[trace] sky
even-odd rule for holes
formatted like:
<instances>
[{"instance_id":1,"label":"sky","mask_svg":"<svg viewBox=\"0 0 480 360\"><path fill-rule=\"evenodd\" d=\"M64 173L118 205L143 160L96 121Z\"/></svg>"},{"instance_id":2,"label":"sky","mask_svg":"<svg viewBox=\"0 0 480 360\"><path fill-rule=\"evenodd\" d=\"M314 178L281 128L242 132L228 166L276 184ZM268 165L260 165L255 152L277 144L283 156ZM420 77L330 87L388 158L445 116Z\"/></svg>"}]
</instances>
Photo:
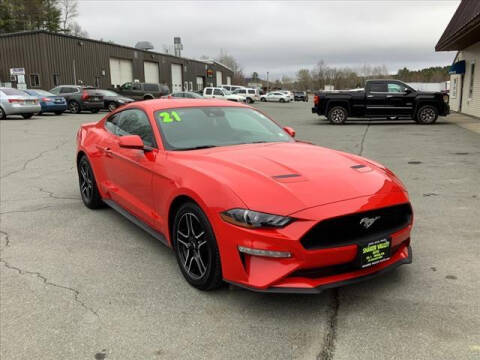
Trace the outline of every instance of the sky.
<instances>
[{"instance_id":1,"label":"sky","mask_svg":"<svg viewBox=\"0 0 480 360\"><path fill-rule=\"evenodd\" d=\"M269 78L275 80L283 75L292 76L301 68L311 69L322 59L328 66L359 68L365 64L373 66L385 64L390 73L396 73L399 68L421 69L425 67L451 65L455 52L434 52L435 46L459 4L460 0L353 0L347 1L319 0L315 1L287 0L277 1L229 0L189 1L141 0L78 0L79 15L76 20L94 39L110 40L123 45L134 46L137 41L150 41L154 46L154 51L163 52L164 45L172 47L174 36L180 36L184 47L182 56L196 58L205 55L212 58L218 55L222 49L237 59L247 77L255 70L263 79L269 71Z\"/></svg>"}]
</instances>

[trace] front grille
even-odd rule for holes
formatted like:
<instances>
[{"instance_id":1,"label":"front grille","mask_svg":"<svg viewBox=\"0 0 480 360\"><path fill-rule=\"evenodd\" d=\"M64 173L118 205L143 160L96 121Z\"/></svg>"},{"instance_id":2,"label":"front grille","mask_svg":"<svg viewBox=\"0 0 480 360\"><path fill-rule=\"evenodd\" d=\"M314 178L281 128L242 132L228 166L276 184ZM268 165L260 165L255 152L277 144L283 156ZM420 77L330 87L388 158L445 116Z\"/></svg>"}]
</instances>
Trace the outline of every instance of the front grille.
<instances>
[{"instance_id":1,"label":"front grille","mask_svg":"<svg viewBox=\"0 0 480 360\"><path fill-rule=\"evenodd\" d=\"M302 237L300 241L304 248L309 250L334 247L374 240L384 237L386 237L399 230L406 227L412 221L412 211L410 203L399 205L333 218L322 221L317 224ZM375 219L369 227L366 227L373 219Z\"/></svg>"}]
</instances>

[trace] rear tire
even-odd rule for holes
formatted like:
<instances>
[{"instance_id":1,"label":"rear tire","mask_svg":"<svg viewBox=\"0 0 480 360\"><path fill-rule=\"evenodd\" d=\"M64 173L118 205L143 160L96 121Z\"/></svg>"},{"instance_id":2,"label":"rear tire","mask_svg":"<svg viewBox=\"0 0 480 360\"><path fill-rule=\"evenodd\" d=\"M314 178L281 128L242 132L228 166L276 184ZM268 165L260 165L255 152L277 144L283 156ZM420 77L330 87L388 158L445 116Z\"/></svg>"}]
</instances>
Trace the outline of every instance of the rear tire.
<instances>
[{"instance_id":1,"label":"rear tire","mask_svg":"<svg viewBox=\"0 0 480 360\"><path fill-rule=\"evenodd\" d=\"M425 105L420 108L417 113L415 120L418 124L427 125L433 124L437 121L438 117L438 111L436 107L429 105Z\"/></svg>"},{"instance_id":2,"label":"rear tire","mask_svg":"<svg viewBox=\"0 0 480 360\"><path fill-rule=\"evenodd\" d=\"M246 99L246 103L251 104L255 101L252 100L254 99L248 98Z\"/></svg>"},{"instance_id":3,"label":"rear tire","mask_svg":"<svg viewBox=\"0 0 480 360\"><path fill-rule=\"evenodd\" d=\"M348 114L346 109L344 107L340 106L335 106L329 110L327 117L330 123L337 125L344 124L347 119Z\"/></svg>"},{"instance_id":4,"label":"rear tire","mask_svg":"<svg viewBox=\"0 0 480 360\"><path fill-rule=\"evenodd\" d=\"M279 101L280 103L284 103L285 101L282 97Z\"/></svg>"},{"instance_id":5,"label":"rear tire","mask_svg":"<svg viewBox=\"0 0 480 360\"><path fill-rule=\"evenodd\" d=\"M197 204L189 202L182 205L176 213L174 223L172 234L172 243L180 269L187 282L192 286L200 290L212 290L222 286L222 276L220 256L214 233L207 217Z\"/></svg>"},{"instance_id":6,"label":"rear tire","mask_svg":"<svg viewBox=\"0 0 480 360\"><path fill-rule=\"evenodd\" d=\"M21 114L24 119L30 119L33 115L33 113L23 113L25 114Z\"/></svg>"},{"instance_id":7,"label":"rear tire","mask_svg":"<svg viewBox=\"0 0 480 360\"><path fill-rule=\"evenodd\" d=\"M0 120L2 120L6 118L6 114L4 110L2 110L4 109L0 107Z\"/></svg>"},{"instance_id":8,"label":"rear tire","mask_svg":"<svg viewBox=\"0 0 480 360\"><path fill-rule=\"evenodd\" d=\"M79 114L81 112L81 108L79 103L76 101L73 100L68 103L68 108L71 113L75 114Z\"/></svg>"},{"instance_id":9,"label":"rear tire","mask_svg":"<svg viewBox=\"0 0 480 360\"><path fill-rule=\"evenodd\" d=\"M84 154L78 162L77 167L79 181L80 191L83 203L90 209L97 209L103 207L104 204L99 193L93 170L86 156Z\"/></svg>"},{"instance_id":10,"label":"rear tire","mask_svg":"<svg viewBox=\"0 0 480 360\"><path fill-rule=\"evenodd\" d=\"M110 102L107 107L109 112L112 112L117 109L117 104L114 102Z\"/></svg>"},{"instance_id":11,"label":"rear tire","mask_svg":"<svg viewBox=\"0 0 480 360\"><path fill-rule=\"evenodd\" d=\"M261 100L260 98L261 102L266 102L267 101L266 98L261 98Z\"/></svg>"}]
</instances>

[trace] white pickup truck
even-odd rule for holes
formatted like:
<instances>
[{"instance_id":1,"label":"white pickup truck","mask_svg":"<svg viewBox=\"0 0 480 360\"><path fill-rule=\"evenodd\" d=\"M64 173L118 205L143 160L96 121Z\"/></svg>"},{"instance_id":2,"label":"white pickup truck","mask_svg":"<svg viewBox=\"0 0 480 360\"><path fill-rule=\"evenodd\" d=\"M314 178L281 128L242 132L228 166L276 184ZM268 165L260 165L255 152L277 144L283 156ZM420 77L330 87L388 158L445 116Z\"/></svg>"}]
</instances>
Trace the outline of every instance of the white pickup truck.
<instances>
[{"instance_id":1,"label":"white pickup truck","mask_svg":"<svg viewBox=\"0 0 480 360\"><path fill-rule=\"evenodd\" d=\"M203 93L204 98L214 98L221 99L238 102L245 102L246 98L246 97L239 95L230 93L230 92L224 89L216 87L208 87L204 88Z\"/></svg>"}]
</instances>

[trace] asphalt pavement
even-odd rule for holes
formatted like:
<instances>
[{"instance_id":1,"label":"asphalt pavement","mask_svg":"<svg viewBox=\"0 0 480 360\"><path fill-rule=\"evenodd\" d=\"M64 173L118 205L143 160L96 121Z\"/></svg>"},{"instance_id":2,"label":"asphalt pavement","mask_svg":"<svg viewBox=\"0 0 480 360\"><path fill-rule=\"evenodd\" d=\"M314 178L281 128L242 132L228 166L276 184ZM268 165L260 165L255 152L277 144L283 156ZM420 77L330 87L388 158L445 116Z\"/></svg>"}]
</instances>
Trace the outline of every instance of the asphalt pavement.
<instances>
[{"instance_id":1,"label":"asphalt pavement","mask_svg":"<svg viewBox=\"0 0 480 360\"><path fill-rule=\"evenodd\" d=\"M311 112L309 103L255 103L257 107L283 125L294 127L298 139L368 157L389 167L400 177L409 190L415 215L415 225L412 236L413 263L369 281L314 295L260 294L229 286L214 292L198 292L185 282L177 266L173 252L111 209L93 211L84 207L80 199L75 164L75 134L80 124L99 120L106 113L53 116L36 116L29 120L13 117L0 122L0 218L1 222L0 289L0 359L322 359L480 359L480 136L476 120L458 115L440 119L435 126L423 126L410 122L379 122L362 121L335 127Z\"/></svg>"}]
</instances>

